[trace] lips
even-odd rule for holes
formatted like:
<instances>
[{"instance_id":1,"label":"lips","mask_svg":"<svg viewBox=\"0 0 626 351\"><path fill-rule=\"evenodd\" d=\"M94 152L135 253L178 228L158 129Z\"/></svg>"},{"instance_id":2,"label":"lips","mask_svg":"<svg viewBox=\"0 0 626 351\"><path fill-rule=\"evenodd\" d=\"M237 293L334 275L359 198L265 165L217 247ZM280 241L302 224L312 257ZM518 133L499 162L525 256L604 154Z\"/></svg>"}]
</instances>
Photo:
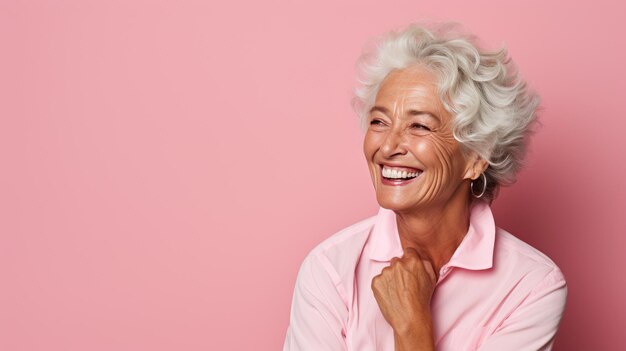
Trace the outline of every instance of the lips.
<instances>
[{"instance_id":1,"label":"lips","mask_svg":"<svg viewBox=\"0 0 626 351\"><path fill-rule=\"evenodd\" d=\"M392 166L385 164L379 164L381 179L382 183L386 185L390 185L397 186L408 184L418 178L422 171L423 170L411 167L403 166Z\"/></svg>"},{"instance_id":2,"label":"lips","mask_svg":"<svg viewBox=\"0 0 626 351\"><path fill-rule=\"evenodd\" d=\"M379 164L380 170L381 175L386 178L391 179L408 178L412 178L418 176L422 173L422 170L416 168L404 166L392 166L384 164Z\"/></svg>"}]
</instances>

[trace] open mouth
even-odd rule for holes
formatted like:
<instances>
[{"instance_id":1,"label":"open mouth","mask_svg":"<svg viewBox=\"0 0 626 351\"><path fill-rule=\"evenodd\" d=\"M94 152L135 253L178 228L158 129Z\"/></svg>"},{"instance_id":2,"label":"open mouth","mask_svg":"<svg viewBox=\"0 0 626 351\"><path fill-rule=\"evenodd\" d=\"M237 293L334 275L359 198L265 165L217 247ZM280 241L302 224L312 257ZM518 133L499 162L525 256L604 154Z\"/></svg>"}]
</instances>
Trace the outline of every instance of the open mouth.
<instances>
[{"instance_id":1,"label":"open mouth","mask_svg":"<svg viewBox=\"0 0 626 351\"><path fill-rule=\"evenodd\" d=\"M423 172L422 170L408 167L388 167L384 165L380 165L381 174L383 181L393 183L406 183L416 178Z\"/></svg>"}]
</instances>

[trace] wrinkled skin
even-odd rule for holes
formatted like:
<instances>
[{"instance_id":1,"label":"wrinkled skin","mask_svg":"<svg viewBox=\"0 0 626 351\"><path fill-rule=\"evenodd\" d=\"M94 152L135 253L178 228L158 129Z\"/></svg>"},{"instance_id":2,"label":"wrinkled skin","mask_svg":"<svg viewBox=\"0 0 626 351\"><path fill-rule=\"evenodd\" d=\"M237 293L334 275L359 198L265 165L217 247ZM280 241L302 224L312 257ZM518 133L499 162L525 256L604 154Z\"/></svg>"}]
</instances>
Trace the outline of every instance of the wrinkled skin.
<instances>
[{"instance_id":1,"label":"wrinkled skin","mask_svg":"<svg viewBox=\"0 0 626 351\"><path fill-rule=\"evenodd\" d=\"M437 76L423 65L416 65L405 69L392 71L381 84L374 107L369 114L369 127L365 136L363 148L379 205L392 210L396 213L398 230L404 253L402 257L393 259L372 282L372 290L384 317L394 330L396 338L396 350L434 350L430 309L430 301L436 285L440 268L447 263L467 232L469 224L470 182L480 176L488 164L474 153L463 154L460 145L453 136L451 114L445 110L437 92ZM423 171L418 177L408 184L400 186L382 184L381 163L415 168Z\"/></svg>"},{"instance_id":2,"label":"wrinkled skin","mask_svg":"<svg viewBox=\"0 0 626 351\"><path fill-rule=\"evenodd\" d=\"M408 247L402 258L393 257L390 266L383 268L382 273L372 280L372 289L383 315L390 325L395 326L396 342L403 337L418 342L422 349L428 350L432 342L432 326L430 312L430 300L436 281L436 275L430 262L421 258L415 249ZM416 329L410 326L420 325L422 328ZM414 348L418 345L411 344L410 348Z\"/></svg>"}]
</instances>

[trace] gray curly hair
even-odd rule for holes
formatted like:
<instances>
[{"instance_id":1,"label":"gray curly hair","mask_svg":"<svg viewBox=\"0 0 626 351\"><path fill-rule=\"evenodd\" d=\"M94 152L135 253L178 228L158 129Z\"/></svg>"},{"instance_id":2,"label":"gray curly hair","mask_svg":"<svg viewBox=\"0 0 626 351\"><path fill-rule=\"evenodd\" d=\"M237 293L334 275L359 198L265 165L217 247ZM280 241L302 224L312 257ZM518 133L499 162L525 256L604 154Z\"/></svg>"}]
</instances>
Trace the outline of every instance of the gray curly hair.
<instances>
[{"instance_id":1,"label":"gray curly hair","mask_svg":"<svg viewBox=\"0 0 626 351\"><path fill-rule=\"evenodd\" d=\"M540 99L538 95L531 91L520 77L517 68L508 55L505 46L494 52L481 49L475 36L465 32L457 22L434 23L415 23L398 32L392 31L384 35L373 50L364 52L357 62L357 68L359 75L358 84L354 91L353 106L360 120L361 129L365 131L368 126L369 110L373 107L380 84L392 70L403 69L416 64L421 64L433 70L438 78L438 93L445 108L454 116L453 133L465 155L471 150L489 163L485 174L488 183L482 200L493 201L497 195L500 186L513 184L516 180L516 175L522 166L529 138L532 134Z\"/></svg>"}]
</instances>

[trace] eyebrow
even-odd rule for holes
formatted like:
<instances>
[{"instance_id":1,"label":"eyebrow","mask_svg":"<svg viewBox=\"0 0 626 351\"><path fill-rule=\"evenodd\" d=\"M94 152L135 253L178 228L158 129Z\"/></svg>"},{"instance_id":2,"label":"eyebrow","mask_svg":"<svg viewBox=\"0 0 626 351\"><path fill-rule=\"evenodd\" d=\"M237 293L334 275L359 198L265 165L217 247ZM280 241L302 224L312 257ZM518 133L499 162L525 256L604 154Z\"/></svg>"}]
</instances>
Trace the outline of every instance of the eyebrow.
<instances>
[{"instance_id":1,"label":"eyebrow","mask_svg":"<svg viewBox=\"0 0 626 351\"><path fill-rule=\"evenodd\" d=\"M441 123L441 119L436 115L428 111L425 111L412 109L407 111L407 114L411 116L421 115L425 114L431 116L431 117L437 119ZM382 106L375 106L370 109L370 113L377 111L382 112L382 113L388 115L390 111L386 108Z\"/></svg>"}]
</instances>

